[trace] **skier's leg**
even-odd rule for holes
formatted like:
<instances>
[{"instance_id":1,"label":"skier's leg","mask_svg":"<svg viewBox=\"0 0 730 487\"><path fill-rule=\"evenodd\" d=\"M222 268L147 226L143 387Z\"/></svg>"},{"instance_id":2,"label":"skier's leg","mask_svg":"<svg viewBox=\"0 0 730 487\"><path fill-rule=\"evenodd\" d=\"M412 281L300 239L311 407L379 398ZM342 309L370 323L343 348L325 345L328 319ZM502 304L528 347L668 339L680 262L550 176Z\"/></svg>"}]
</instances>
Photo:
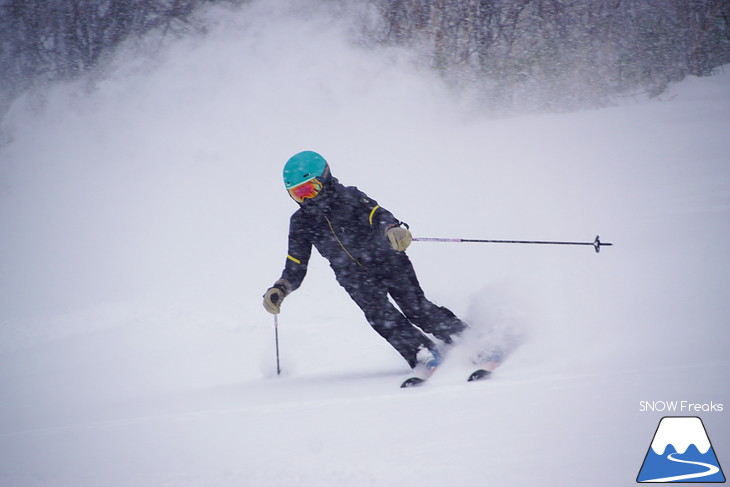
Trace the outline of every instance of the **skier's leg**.
<instances>
[{"instance_id":1,"label":"skier's leg","mask_svg":"<svg viewBox=\"0 0 730 487\"><path fill-rule=\"evenodd\" d=\"M412 325L409 321L390 301L387 296L387 290L379 287L378 283L371 279L356 278L352 277L345 278L337 277L340 283L364 313L367 320L374 330L378 333L399 352L412 368L417 365L417 357L419 350L424 348L435 349L435 344L417 328Z\"/></svg>"},{"instance_id":2,"label":"skier's leg","mask_svg":"<svg viewBox=\"0 0 730 487\"><path fill-rule=\"evenodd\" d=\"M408 319L423 330L448 343L467 328L467 325L446 307L439 306L427 299L419 283L414 269L411 262L405 254L399 254L398 258L388 270L388 291Z\"/></svg>"}]
</instances>

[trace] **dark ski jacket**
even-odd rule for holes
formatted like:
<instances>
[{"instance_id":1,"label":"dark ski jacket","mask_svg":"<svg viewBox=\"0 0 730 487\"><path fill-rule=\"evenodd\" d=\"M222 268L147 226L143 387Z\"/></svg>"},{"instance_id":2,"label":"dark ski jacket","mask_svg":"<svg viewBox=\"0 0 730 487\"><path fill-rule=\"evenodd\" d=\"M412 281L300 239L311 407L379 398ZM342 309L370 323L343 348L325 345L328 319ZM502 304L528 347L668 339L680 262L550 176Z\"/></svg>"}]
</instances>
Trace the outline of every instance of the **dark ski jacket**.
<instances>
[{"instance_id":1,"label":"dark ski jacket","mask_svg":"<svg viewBox=\"0 0 730 487\"><path fill-rule=\"evenodd\" d=\"M329 262L340 284L360 273L381 275L391 271L391 265L397 265L398 257L406 258L405 254L393 250L384 234L387 229L402 224L392 214L355 187L342 185L334 178L330 178L319 195L311 200L306 200L290 218L288 253L282 278L288 280L294 290L300 286L306 274L313 245Z\"/></svg>"}]
</instances>

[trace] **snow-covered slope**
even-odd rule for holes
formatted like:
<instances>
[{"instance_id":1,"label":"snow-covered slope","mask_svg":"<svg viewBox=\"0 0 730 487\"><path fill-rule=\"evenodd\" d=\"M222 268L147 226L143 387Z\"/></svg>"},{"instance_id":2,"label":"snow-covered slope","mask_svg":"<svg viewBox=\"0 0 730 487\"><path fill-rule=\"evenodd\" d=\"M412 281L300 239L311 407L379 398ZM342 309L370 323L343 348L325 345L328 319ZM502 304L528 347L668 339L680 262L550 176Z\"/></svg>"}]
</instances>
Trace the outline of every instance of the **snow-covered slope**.
<instances>
[{"instance_id":1,"label":"snow-covered slope","mask_svg":"<svg viewBox=\"0 0 730 487\"><path fill-rule=\"evenodd\" d=\"M260 2L238 12L211 11L209 33L164 47L152 63L122 55L93 91L79 85L57 87L41 106L19 102L2 125L7 142L0 150L0 484L9 486L474 485L632 485L661 416L701 415L721 464L730 464L728 324L730 181L727 137L730 127L730 73L680 82L661 98L597 111L490 119L447 91L433 76L416 68L406 52L358 47L342 18L333 23L325 13ZM415 236L592 241L596 234L615 245L596 255L590 247L414 243L409 250L426 293L467 320L527 339L488 383L466 384L464 367L448 362L424 389L398 390L409 369L372 330L317 256L303 287L285 300L279 324L283 377L274 377L274 322L261 306L261 294L278 276L285 259L288 215L296 208L283 191L279 173L286 158L303 148L321 151L342 183L359 186L410 225ZM723 404L725 410L643 411L641 400Z\"/></svg>"}]
</instances>

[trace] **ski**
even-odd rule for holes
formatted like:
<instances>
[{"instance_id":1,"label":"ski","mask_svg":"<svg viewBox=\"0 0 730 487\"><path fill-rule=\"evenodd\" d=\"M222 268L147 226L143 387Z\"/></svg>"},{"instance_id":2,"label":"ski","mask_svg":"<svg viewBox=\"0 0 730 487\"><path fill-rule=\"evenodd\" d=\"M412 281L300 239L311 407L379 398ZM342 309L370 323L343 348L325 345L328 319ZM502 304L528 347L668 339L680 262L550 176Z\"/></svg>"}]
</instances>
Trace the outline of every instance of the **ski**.
<instances>
[{"instance_id":1,"label":"ski","mask_svg":"<svg viewBox=\"0 0 730 487\"><path fill-rule=\"evenodd\" d=\"M488 370L480 368L472 372L467 379L468 382L483 380L492 376L492 372Z\"/></svg>"},{"instance_id":2,"label":"ski","mask_svg":"<svg viewBox=\"0 0 730 487\"><path fill-rule=\"evenodd\" d=\"M408 378L402 383L400 387L403 388L417 387L425 384L428 379L435 373L438 367L433 367L427 368L423 367L419 367L413 371L417 374Z\"/></svg>"},{"instance_id":3,"label":"ski","mask_svg":"<svg viewBox=\"0 0 730 487\"><path fill-rule=\"evenodd\" d=\"M487 353L482 351L471 361L476 367L467 378L468 382L480 381L490 378L496 368L500 366L504 359L504 354L500 351L491 351ZM420 367L414 370L415 374L409 377L402 382L400 387L404 388L419 387L424 385L439 367L434 367L428 368Z\"/></svg>"},{"instance_id":4,"label":"ski","mask_svg":"<svg viewBox=\"0 0 730 487\"><path fill-rule=\"evenodd\" d=\"M440 352L435 348L432 350L422 347L419 351L417 356L418 364L414 369L414 375L408 378L401 384L401 388L408 388L422 385L432 376L442 362L443 358Z\"/></svg>"},{"instance_id":5,"label":"ski","mask_svg":"<svg viewBox=\"0 0 730 487\"><path fill-rule=\"evenodd\" d=\"M484 380L490 378L492 375L492 371L481 368L475 370L468 376L467 381L471 382ZM405 388L418 387L423 385L427 382L428 378L421 377L417 376L413 376L408 378L401 384L400 388Z\"/></svg>"},{"instance_id":6,"label":"ski","mask_svg":"<svg viewBox=\"0 0 730 487\"><path fill-rule=\"evenodd\" d=\"M423 385L426 381L426 380L428 380L421 377L412 376L414 377L410 377L403 382L400 387L402 388L406 388L415 387Z\"/></svg>"}]
</instances>

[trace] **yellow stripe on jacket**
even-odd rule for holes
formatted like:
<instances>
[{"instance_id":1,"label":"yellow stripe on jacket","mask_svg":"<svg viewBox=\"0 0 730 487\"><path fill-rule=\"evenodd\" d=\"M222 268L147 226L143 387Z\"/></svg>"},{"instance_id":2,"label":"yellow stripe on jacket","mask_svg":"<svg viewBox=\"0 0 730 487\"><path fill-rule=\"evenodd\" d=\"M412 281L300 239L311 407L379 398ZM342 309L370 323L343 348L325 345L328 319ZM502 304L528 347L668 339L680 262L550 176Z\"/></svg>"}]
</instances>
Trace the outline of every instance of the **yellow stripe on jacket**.
<instances>
[{"instance_id":1,"label":"yellow stripe on jacket","mask_svg":"<svg viewBox=\"0 0 730 487\"><path fill-rule=\"evenodd\" d=\"M378 208L380 208L377 204L372 210L370 213L369 218L369 223L372 227L373 222L373 218L374 214Z\"/></svg>"}]
</instances>

